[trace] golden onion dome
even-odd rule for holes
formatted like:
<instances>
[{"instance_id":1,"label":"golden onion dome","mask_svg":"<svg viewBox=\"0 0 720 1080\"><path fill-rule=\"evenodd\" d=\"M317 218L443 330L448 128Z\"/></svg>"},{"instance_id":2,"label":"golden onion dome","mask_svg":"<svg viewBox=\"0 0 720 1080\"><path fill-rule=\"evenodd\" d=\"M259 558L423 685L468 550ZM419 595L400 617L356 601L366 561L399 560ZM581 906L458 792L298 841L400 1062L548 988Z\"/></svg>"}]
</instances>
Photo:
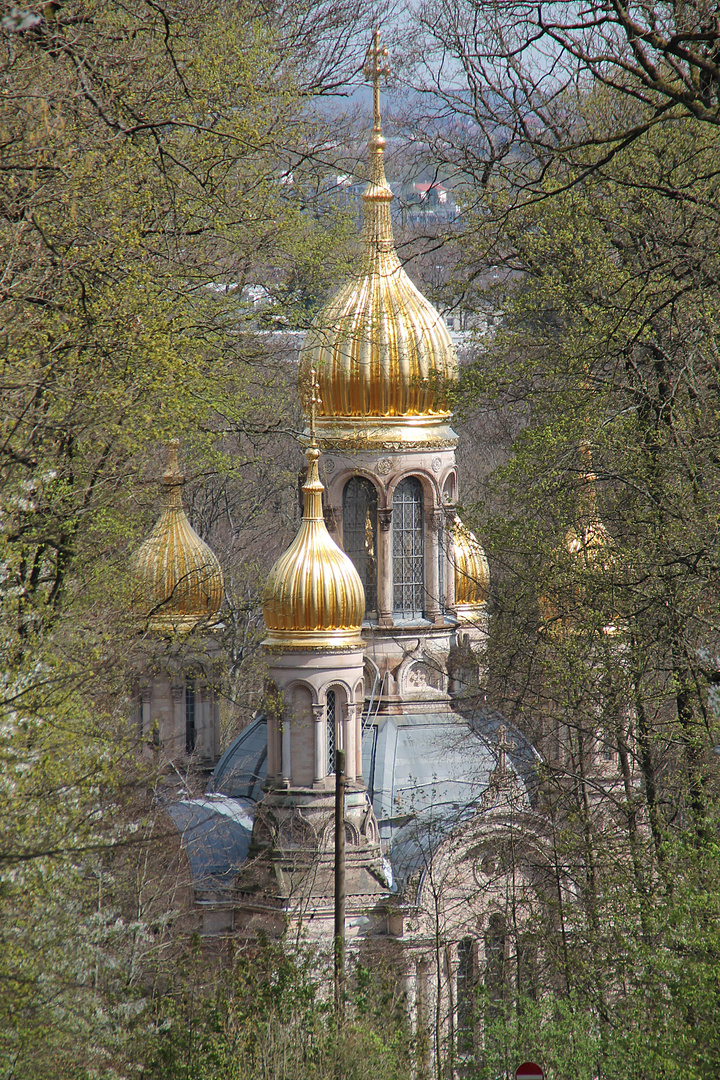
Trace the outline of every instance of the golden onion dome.
<instances>
[{"instance_id":1,"label":"golden onion dome","mask_svg":"<svg viewBox=\"0 0 720 1080\"><path fill-rule=\"evenodd\" d=\"M455 599L456 606L478 607L486 604L489 591L489 568L487 559L480 543L474 534L456 517L452 531L452 560L454 567Z\"/></svg>"},{"instance_id":2,"label":"golden onion dome","mask_svg":"<svg viewBox=\"0 0 720 1080\"><path fill-rule=\"evenodd\" d=\"M182 491L184 480L178 469L178 440L172 440L169 446L167 467L162 479L164 491L162 513L151 534L134 555L131 565L136 581L135 609L148 619L149 628L156 631L171 631L188 630L217 614L224 598L223 574L218 559L192 527L183 508Z\"/></svg>"},{"instance_id":3,"label":"golden onion dome","mask_svg":"<svg viewBox=\"0 0 720 1080\"><path fill-rule=\"evenodd\" d=\"M574 558L580 558L586 565L601 569L608 560L613 543L611 536L599 516L597 504L596 477L592 469L592 460L590 446L584 441L579 448L587 464L587 469L579 479L578 506L578 528L572 527L565 534L564 545L565 551Z\"/></svg>"},{"instance_id":4,"label":"golden onion dome","mask_svg":"<svg viewBox=\"0 0 720 1080\"><path fill-rule=\"evenodd\" d=\"M388 53L378 47L376 33L370 54L374 87L374 125L370 143L370 180L363 194L363 251L356 274L342 286L318 313L305 337L300 353L299 381L301 397L309 383L310 370L314 368L319 378L321 406L317 416L319 438L341 439L368 436L368 422L375 420L378 430L387 436L410 442L428 439L428 425L435 430L449 419L448 387L457 380L457 358L448 330L436 309L416 288L401 265L395 249L390 210L393 195L386 180L383 161L385 142L381 128L379 102L379 59Z\"/></svg>"},{"instance_id":5,"label":"golden onion dome","mask_svg":"<svg viewBox=\"0 0 720 1080\"><path fill-rule=\"evenodd\" d=\"M557 571L557 582L548 594L539 596L539 607L544 620L558 630L572 630L581 611L591 611L596 600L592 577L612 569L615 559L613 552L614 541L598 514L594 472L588 471L580 477L579 486L577 524L568 529L556 555ZM612 622L606 628L606 632L614 632L617 615L613 615ZM581 449L590 460L589 448L584 443Z\"/></svg>"},{"instance_id":6,"label":"golden onion dome","mask_svg":"<svg viewBox=\"0 0 720 1080\"><path fill-rule=\"evenodd\" d=\"M327 531L322 510L322 485L318 472L319 449L312 445L306 452L309 468L303 488L304 498L303 516L299 532L291 545L273 566L267 580L263 597L263 614L269 633L264 642L266 646L309 649L362 648L360 632L365 609L365 598L362 582L351 560L334 542Z\"/></svg>"}]
</instances>

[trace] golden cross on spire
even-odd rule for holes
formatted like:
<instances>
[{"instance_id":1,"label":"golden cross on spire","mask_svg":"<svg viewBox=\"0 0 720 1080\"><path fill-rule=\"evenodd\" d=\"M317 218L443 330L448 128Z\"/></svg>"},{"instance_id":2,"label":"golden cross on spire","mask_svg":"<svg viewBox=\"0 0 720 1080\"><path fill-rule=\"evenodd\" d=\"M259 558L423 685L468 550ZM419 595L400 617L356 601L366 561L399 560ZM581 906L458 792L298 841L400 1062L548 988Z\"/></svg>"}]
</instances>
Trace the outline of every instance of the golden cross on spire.
<instances>
[{"instance_id":1,"label":"golden cross on spire","mask_svg":"<svg viewBox=\"0 0 720 1080\"><path fill-rule=\"evenodd\" d=\"M316 423L317 407L321 405L320 386L316 368L313 366L310 371L309 401L310 413L310 428L311 446L317 446L316 431Z\"/></svg>"},{"instance_id":2,"label":"golden cross on spire","mask_svg":"<svg viewBox=\"0 0 720 1080\"><path fill-rule=\"evenodd\" d=\"M379 43L379 30L377 26L373 33L372 43L367 52L365 65L363 71L366 80L373 83L373 98L374 132L378 134L381 133L380 102L380 79L383 75L388 76L390 69L389 64L383 62L388 56L388 47L381 47Z\"/></svg>"}]
</instances>

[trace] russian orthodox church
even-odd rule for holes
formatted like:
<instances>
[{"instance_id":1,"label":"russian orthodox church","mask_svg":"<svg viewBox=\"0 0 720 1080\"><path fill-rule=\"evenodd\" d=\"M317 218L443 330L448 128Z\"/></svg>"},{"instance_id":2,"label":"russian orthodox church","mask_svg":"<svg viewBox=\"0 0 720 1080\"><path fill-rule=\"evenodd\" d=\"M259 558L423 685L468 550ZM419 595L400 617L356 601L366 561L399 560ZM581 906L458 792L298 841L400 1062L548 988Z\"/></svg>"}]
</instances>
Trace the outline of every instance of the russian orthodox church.
<instances>
[{"instance_id":1,"label":"russian orthodox church","mask_svg":"<svg viewBox=\"0 0 720 1080\"><path fill-rule=\"evenodd\" d=\"M181 797L168 806L192 870L196 905L205 935L296 934L319 942L333 940L335 762L339 749L345 754L346 932L350 948L363 949L394 938L413 1020L424 1023L443 999L444 1037L456 1039L463 1030L463 1000L511 933L505 922L508 897L529 899L544 892L545 828L536 800L538 755L528 740L485 703L488 564L479 541L458 519L457 441L447 398L458 373L451 337L440 315L409 279L395 251L380 116L379 89L384 54L375 37L369 57L374 90L374 127L369 141L370 177L363 195L362 253L356 272L320 310L302 345L299 362L300 398L309 423L303 437L307 461L300 532L269 573L263 602L269 670L264 708L218 759L218 715L211 670L222 660L213 638L224 591L218 560L192 529L182 507L176 446L171 450L161 519L135 558L139 606L154 641L138 683L138 723L144 746L160 745L170 758L214 766L203 798Z\"/></svg>"}]
</instances>

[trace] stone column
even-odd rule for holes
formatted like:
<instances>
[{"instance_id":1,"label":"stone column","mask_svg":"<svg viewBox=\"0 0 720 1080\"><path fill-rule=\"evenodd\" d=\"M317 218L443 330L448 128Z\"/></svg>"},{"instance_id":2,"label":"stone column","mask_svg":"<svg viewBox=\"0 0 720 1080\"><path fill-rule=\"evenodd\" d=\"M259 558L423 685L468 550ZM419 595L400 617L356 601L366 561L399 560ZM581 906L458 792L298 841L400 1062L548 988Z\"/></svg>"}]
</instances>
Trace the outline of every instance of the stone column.
<instances>
[{"instance_id":1,"label":"stone column","mask_svg":"<svg viewBox=\"0 0 720 1080\"><path fill-rule=\"evenodd\" d=\"M344 745L346 757L346 781L354 781L356 776L356 755L355 732L355 723L356 705L344 704L343 709Z\"/></svg>"},{"instance_id":2,"label":"stone column","mask_svg":"<svg viewBox=\"0 0 720 1080\"><path fill-rule=\"evenodd\" d=\"M214 689L212 690L212 736L213 758L215 761L219 760L220 754L220 704Z\"/></svg>"},{"instance_id":3,"label":"stone column","mask_svg":"<svg viewBox=\"0 0 720 1080\"><path fill-rule=\"evenodd\" d=\"M439 600L440 587L439 582L439 554L438 539L441 519L436 508L432 507L428 509L425 515L425 546L426 550L425 563L426 601L425 617L436 624L442 624Z\"/></svg>"},{"instance_id":4,"label":"stone column","mask_svg":"<svg viewBox=\"0 0 720 1080\"><path fill-rule=\"evenodd\" d=\"M280 769L280 764L277 743L277 734L276 732L277 722L268 709L267 722L267 778L269 782L275 780Z\"/></svg>"},{"instance_id":5,"label":"stone column","mask_svg":"<svg viewBox=\"0 0 720 1080\"><path fill-rule=\"evenodd\" d=\"M403 968L403 979L406 990L406 1010L410 1025L411 1033L415 1036L417 1035L418 1025L416 988L416 968L412 963L408 962Z\"/></svg>"},{"instance_id":6,"label":"stone column","mask_svg":"<svg viewBox=\"0 0 720 1080\"><path fill-rule=\"evenodd\" d=\"M321 786L327 773L326 762L326 748L325 727L326 707L321 704L312 704L314 723L314 786Z\"/></svg>"},{"instance_id":7,"label":"stone column","mask_svg":"<svg viewBox=\"0 0 720 1080\"><path fill-rule=\"evenodd\" d=\"M171 688L172 702L172 728L168 742L164 749L172 756L185 751L185 684L172 684Z\"/></svg>"},{"instance_id":8,"label":"stone column","mask_svg":"<svg viewBox=\"0 0 720 1080\"><path fill-rule=\"evenodd\" d=\"M455 604L455 571L452 553L453 553L453 526L455 518L455 513L454 509L445 511L445 526L444 533L446 550L444 554L445 560L445 602L446 610L454 610Z\"/></svg>"},{"instance_id":9,"label":"stone column","mask_svg":"<svg viewBox=\"0 0 720 1080\"><path fill-rule=\"evenodd\" d=\"M378 578L377 583L378 605L378 620L380 626L391 627L393 623L393 576L392 553L392 507L378 509L379 528L377 535L378 557Z\"/></svg>"},{"instance_id":10,"label":"stone column","mask_svg":"<svg viewBox=\"0 0 720 1080\"><path fill-rule=\"evenodd\" d=\"M283 716L282 723L282 731L281 736L282 740L281 747L281 770L283 783L289 786L291 781L291 725L289 716Z\"/></svg>"},{"instance_id":11,"label":"stone column","mask_svg":"<svg viewBox=\"0 0 720 1080\"><path fill-rule=\"evenodd\" d=\"M355 743L356 756L355 777L356 781L364 784L362 768L362 720L363 702L358 702L355 707L355 717L354 721Z\"/></svg>"}]
</instances>

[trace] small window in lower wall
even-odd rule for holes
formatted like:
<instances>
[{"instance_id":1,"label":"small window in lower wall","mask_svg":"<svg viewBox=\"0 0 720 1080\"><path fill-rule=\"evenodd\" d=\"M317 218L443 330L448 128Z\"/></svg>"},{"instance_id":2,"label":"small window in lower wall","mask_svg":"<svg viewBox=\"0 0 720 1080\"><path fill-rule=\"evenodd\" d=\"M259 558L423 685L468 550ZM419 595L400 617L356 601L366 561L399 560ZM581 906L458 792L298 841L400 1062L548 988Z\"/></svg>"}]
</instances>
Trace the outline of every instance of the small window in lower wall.
<instances>
[{"instance_id":1,"label":"small window in lower wall","mask_svg":"<svg viewBox=\"0 0 720 1080\"><path fill-rule=\"evenodd\" d=\"M457 1011L457 1049L459 1053L466 1054L472 1053L475 1047L477 1022L477 991L478 975L475 957L475 946L472 938L464 938L458 944L458 959L456 989Z\"/></svg>"},{"instance_id":2,"label":"small window in lower wall","mask_svg":"<svg viewBox=\"0 0 720 1080\"><path fill-rule=\"evenodd\" d=\"M185 717L186 721L185 730L185 746L187 754L193 754L196 744L195 703L195 685L194 680L188 680L186 684L185 697Z\"/></svg>"}]
</instances>

